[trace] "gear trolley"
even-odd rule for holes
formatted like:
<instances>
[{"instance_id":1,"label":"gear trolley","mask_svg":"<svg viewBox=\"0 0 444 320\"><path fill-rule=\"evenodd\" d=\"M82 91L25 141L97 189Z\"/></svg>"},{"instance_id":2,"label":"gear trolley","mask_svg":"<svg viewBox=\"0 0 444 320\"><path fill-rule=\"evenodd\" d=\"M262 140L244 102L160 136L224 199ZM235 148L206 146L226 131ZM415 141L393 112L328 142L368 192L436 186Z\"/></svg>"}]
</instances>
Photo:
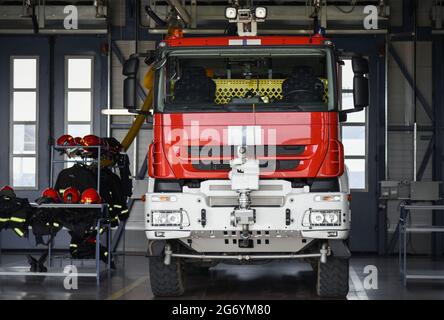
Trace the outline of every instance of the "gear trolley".
<instances>
[{"instance_id":1,"label":"gear trolley","mask_svg":"<svg viewBox=\"0 0 444 320\"><path fill-rule=\"evenodd\" d=\"M76 259L65 255L58 257L54 255L54 237L50 236L48 247L48 272L32 272L28 266L24 265L14 265L4 266L0 265L0 276L29 276L52 277L65 277L69 276L86 277L95 277L98 286L100 283L100 276L102 272L107 271L109 275L111 268L111 242L112 238L111 225L109 217L109 208L108 204L80 204L50 203L44 204L30 203L34 209L55 210L71 210L75 212L86 210L92 210L97 211L97 215L93 223L96 231L95 240L95 247L94 258L95 262L94 271L88 272L68 273L53 267L53 260L59 258L66 260L81 260L83 266L83 261L88 259ZM100 192L100 181L101 146L91 146L87 148L97 149L97 159L90 158L84 156L79 159L74 160L67 158L60 160L54 158L55 151L72 148L68 146L51 146L51 161L50 186L54 186L53 178L55 164L78 163L97 163L97 191ZM105 254L107 259L105 268L101 268L100 259L100 251L102 234L106 239L106 250ZM0 233L0 260L2 255L1 232ZM104 235L99 230L105 230Z\"/></svg>"}]
</instances>

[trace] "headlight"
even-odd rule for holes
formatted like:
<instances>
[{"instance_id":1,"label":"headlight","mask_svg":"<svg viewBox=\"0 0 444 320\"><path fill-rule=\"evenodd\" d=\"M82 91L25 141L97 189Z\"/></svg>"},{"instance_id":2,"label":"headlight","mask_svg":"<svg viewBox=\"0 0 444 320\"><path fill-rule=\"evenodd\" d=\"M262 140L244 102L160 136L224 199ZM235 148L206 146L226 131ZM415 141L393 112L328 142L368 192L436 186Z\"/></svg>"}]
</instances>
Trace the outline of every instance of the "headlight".
<instances>
[{"instance_id":1,"label":"headlight","mask_svg":"<svg viewBox=\"0 0 444 320\"><path fill-rule=\"evenodd\" d=\"M152 211L152 225L155 226L180 226L182 223L182 211L166 210L162 210L164 211Z\"/></svg>"},{"instance_id":2,"label":"headlight","mask_svg":"<svg viewBox=\"0 0 444 320\"><path fill-rule=\"evenodd\" d=\"M304 226L341 226L341 210L313 210L311 211L307 211L304 217L303 222Z\"/></svg>"},{"instance_id":3,"label":"headlight","mask_svg":"<svg viewBox=\"0 0 444 320\"><path fill-rule=\"evenodd\" d=\"M256 18L261 19L265 19L267 15L267 9L264 7L256 7L255 10L255 14Z\"/></svg>"},{"instance_id":4,"label":"headlight","mask_svg":"<svg viewBox=\"0 0 444 320\"><path fill-rule=\"evenodd\" d=\"M335 224L337 223L339 219L337 214L333 212L329 212L325 214L325 221L329 224Z\"/></svg>"},{"instance_id":5,"label":"headlight","mask_svg":"<svg viewBox=\"0 0 444 320\"><path fill-rule=\"evenodd\" d=\"M225 17L228 19L233 20L231 19L236 19L237 15L237 8L233 7L226 7L225 12Z\"/></svg>"},{"instance_id":6,"label":"headlight","mask_svg":"<svg viewBox=\"0 0 444 320\"><path fill-rule=\"evenodd\" d=\"M312 212L310 222L311 220L311 224L316 225L321 225L324 221L324 215L322 213L318 212Z\"/></svg>"}]
</instances>

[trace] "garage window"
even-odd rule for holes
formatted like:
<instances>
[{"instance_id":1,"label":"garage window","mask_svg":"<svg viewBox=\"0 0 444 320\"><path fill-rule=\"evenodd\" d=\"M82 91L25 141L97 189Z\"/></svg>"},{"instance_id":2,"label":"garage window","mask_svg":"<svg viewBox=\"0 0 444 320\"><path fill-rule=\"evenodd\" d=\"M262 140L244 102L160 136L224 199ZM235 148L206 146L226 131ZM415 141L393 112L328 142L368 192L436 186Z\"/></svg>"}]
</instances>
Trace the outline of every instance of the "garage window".
<instances>
[{"instance_id":1,"label":"garage window","mask_svg":"<svg viewBox=\"0 0 444 320\"><path fill-rule=\"evenodd\" d=\"M14 188L21 189L35 189L37 186L37 151L38 103L38 57L11 57L11 89L10 93L11 109L11 148L10 152L11 156L10 164L11 172L11 184Z\"/></svg>"},{"instance_id":2,"label":"garage window","mask_svg":"<svg viewBox=\"0 0 444 320\"><path fill-rule=\"evenodd\" d=\"M92 129L92 114L93 92L93 58L85 56L71 56L69 57L65 57L65 86L66 126L65 131L69 134L75 137L82 137L91 133Z\"/></svg>"},{"instance_id":3,"label":"garage window","mask_svg":"<svg viewBox=\"0 0 444 320\"><path fill-rule=\"evenodd\" d=\"M363 111L355 113L348 114L347 122L341 124L341 133L345 156L345 164L347 165L349 172L350 189L365 191L367 187L367 113L365 108ZM345 64L342 68L342 79L341 106L342 110L354 109L353 92L353 78L354 76L352 68L351 59L343 59Z\"/></svg>"}]
</instances>

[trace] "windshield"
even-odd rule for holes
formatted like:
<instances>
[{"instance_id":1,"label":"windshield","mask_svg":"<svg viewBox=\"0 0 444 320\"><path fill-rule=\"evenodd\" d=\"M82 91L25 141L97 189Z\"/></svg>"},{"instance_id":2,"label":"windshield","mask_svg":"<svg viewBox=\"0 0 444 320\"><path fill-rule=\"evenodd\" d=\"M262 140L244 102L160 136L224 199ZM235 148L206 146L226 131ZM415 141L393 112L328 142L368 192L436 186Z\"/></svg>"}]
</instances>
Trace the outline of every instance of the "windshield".
<instances>
[{"instance_id":1,"label":"windshield","mask_svg":"<svg viewBox=\"0 0 444 320\"><path fill-rule=\"evenodd\" d=\"M164 57L166 59L158 73L157 111L164 112L209 112L234 111L250 112L272 111L317 112L336 111L333 59L331 50L324 48L301 48L222 49L218 48L206 49L181 49L165 52Z\"/></svg>"}]
</instances>

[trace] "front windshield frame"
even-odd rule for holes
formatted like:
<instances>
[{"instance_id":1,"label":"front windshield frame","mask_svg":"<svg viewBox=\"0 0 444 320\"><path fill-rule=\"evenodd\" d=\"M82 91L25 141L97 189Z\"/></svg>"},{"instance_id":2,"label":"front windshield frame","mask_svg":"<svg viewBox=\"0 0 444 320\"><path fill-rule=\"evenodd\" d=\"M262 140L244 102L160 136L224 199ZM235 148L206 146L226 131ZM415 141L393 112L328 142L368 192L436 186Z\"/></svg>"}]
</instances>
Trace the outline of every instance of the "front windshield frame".
<instances>
[{"instance_id":1,"label":"front windshield frame","mask_svg":"<svg viewBox=\"0 0 444 320\"><path fill-rule=\"evenodd\" d=\"M297 51L302 49L309 50L321 50L326 52L328 78L333 80L328 82L328 90L329 94L328 109L321 112L338 112L338 106L337 78L336 57L333 47L325 45L302 45L300 46L256 46L236 48L218 47L176 47L163 49L160 54L160 60L167 59L171 56L194 56L198 55L207 56L209 55L220 56L233 54L238 56L251 54L253 49L255 55L285 56L292 55L296 55ZM190 113L194 112L205 113L212 113L217 111L210 108L207 110L165 110L165 98L163 93L163 89L166 83L166 78L164 75L166 63L160 63L160 67L155 73L154 104L154 112L163 113ZM288 109L278 108L264 107L262 111L283 112L301 112L302 110L293 109L290 111ZM257 113L262 110L256 109Z\"/></svg>"}]
</instances>

